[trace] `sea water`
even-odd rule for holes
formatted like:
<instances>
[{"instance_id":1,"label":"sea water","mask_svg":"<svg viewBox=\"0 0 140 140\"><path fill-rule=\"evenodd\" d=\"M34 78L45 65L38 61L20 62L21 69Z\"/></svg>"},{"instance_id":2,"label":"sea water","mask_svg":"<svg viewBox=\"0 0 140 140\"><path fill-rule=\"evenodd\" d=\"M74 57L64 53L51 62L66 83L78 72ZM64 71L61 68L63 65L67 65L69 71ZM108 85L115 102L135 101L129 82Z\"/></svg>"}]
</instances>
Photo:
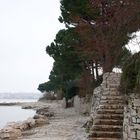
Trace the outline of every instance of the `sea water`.
<instances>
[{"instance_id":1,"label":"sea water","mask_svg":"<svg viewBox=\"0 0 140 140\"><path fill-rule=\"evenodd\" d=\"M35 111L34 111L30 109L21 109L21 106L2 106L1 104L0 109L0 129L4 127L8 122L11 122L16 121L14 122L26 120L27 118L32 117L35 115ZM0 93L0 103L14 103L31 102L36 102L39 98L42 95L35 93Z\"/></svg>"},{"instance_id":2,"label":"sea water","mask_svg":"<svg viewBox=\"0 0 140 140\"><path fill-rule=\"evenodd\" d=\"M4 127L7 123L8 122L14 122L26 120L27 118L32 117L35 115L35 111L28 109L21 109L21 107L19 106L0 106L0 129Z\"/></svg>"}]
</instances>

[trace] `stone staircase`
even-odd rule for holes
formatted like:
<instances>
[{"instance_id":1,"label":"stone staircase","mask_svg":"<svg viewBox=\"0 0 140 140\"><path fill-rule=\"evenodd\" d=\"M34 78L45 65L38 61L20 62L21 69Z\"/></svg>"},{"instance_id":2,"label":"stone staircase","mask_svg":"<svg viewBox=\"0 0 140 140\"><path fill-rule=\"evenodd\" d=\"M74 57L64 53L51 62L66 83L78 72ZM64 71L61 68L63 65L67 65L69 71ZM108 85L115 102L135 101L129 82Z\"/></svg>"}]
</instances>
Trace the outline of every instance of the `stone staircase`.
<instances>
[{"instance_id":1,"label":"stone staircase","mask_svg":"<svg viewBox=\"0 0 140 140\"><path fill-rule=\"evenodd\" d=\"M99 104L96 108L96 113L93 120L93 124L91 129L90 131L89 140L122 140L123 124L123 101L123 97L118 90L118 88L119 84L115 82L113 74L112 75L111 77L109 74L108 78L103 78L107 80L105 81L104 79L102 86L102 95L101 93ZM113 82L113 83L111 82L112 80ZM107 86L104 86L105 85Z\"/></svg>"}]
</instances>

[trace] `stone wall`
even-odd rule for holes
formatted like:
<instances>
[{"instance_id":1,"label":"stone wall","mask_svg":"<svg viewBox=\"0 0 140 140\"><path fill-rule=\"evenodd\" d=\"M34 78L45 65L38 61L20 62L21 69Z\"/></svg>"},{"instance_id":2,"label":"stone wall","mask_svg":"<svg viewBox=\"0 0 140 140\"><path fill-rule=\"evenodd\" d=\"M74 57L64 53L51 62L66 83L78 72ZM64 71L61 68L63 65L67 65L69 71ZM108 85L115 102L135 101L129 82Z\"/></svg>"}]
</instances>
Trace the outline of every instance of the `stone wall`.
<instances>
[{"instance_id":1,"label":"stone wall","mask_svg":"<svg viewBox=\"0 0 140 140\"><path fill-rule=\"evenodd\" d=\"M131 94L128 98L127 96L126 102L127 100L127 103L124 108L124 116L123 131L123 140L140 140L140 96L137 94Z\"/></svg>"},{"instance_id":2,"label":"stone wall","mask_svg":"<svg viewBox=\"0 0 140 140\"><path fill-rule=\"evenodd\" d=\"M74 96L72 99L68 100L68 107L66 104L66 100L64 97L62 101L61 99L61 104L63 108L72 107L74 107L76 112L80 114L89 114L90 113L91 103L90 99L87 97L88 98L84 97L82 98L77 95L78 96Z\"/></svg>"},{"instance_id":3,"label":"stone wall","mask_svg":"<svg viewBox=\"0 0 140 140\"><path fill-rule=\"evenodd\" d=\"M101 98L103 91L103 90L102 86L98 86L100 87L95 88L93 93L91 105L91 116L94 120L94 118L96 114L96 112L99 106Z\"/></svg>"},{"instance_id":4,"label":"stone wall","mask_svg":"<svg viewBox=\"0 0 140 140\"><path fill-rule=\"evenodd\" d=\"M74 105L75 111L81 114L85 114L88 113L89 114L90 113L91 103L91 102L88 97L86 97L80 98L79 96L75 96L74 99Z\"/></svg>"}]
</instances>

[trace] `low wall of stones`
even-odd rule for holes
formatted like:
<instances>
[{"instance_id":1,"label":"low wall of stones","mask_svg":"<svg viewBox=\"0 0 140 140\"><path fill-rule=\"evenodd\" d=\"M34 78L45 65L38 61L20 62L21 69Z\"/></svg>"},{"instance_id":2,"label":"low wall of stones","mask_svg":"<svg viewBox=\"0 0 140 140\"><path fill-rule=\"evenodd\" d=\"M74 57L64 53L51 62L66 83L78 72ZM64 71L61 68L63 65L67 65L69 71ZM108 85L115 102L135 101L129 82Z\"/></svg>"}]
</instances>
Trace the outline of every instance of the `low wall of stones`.
<instances>
[{"instance_id":1,"label":"low wall of stones","mask_svg":"<svg viewBox=\"0 0 140 140\"><path fill-rule=\"evenodd\" d=\"M91 106L91 102L89 98L90 97L82 97L82 98L77 95L78 96L74 96L72 99L68 100L68 102L69 106L67 107L74 107L75 111L80 114L89 114L90 112ZM63 108L66 108L66 100L64 97L62 101L61 99L61 104Z\"/></svg>"},{"instance_id":2,"label":"low wall of stones","mask_svg":"<svg viewBox=\"0 0 140 140\"><path fill-rule=\"evenodd\" d=\"M74 105L73 103L76 112L77 112L81 114L89 114L90 113L91 103L90 99L87 97L80 98L79 96L75 96L74 99Z\"/></svg>"},{"instance_id":3,"label":"low wall of stones","mask_svg":"<svg viewBox=\"0 0 140 140\"><path fill-rule=\"evenodd\" d=\"M123 140L140 140L140 96L137 94L131 94L130 96L126 98L127 103L124 108L124 116L123 131Z\"/></svg>"},{"instance_id":4,"label":"low wall of stones","mask_svg":"<svg viewBox=\"0 0 140 140\"><path fill-rule=\"evenodd\" d=\"M120 73L116 73L112 72L113 73L105 73L103 76L103 80L102 84L98 87L94 89L93 96L92 95L91 100L89 100L85 98L81 98L77 96L74 97L74 106L76 111L82 113L90 113L92 120L96 115L96 111L97 111L100 104L100 102L102 94L108 90L108 88L113 87L119 87L120 83L120 78L121 74Z\"/></svg>"},{"instance_id":5,"label":"low wall of stones","mask_svg":"<svg viewBox=\"0 0 140 140\"><path fill-rule=\"evenodd\" d=\"M96 111L97 111L100 104L101 97L103 92L103 90L102 86L98 86L100 87L95 88L93 94L91 104L91 113L90 114L93 120L94 120L94 118L96 115Z\"/></svg>"}]
</instances>

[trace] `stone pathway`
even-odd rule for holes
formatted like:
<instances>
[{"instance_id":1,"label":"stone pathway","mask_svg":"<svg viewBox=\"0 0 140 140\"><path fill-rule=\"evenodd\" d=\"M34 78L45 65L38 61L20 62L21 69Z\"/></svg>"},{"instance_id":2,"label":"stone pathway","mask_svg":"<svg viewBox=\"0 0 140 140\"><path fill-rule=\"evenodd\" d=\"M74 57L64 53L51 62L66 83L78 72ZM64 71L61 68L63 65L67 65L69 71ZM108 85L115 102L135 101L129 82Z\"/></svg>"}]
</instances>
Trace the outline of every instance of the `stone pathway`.
<instances>
[{"instance_id":1,"label":"stone pathway","mask_svg":"<svg viewBox=\"0 0 140 140\"><path fill-rule=\"evenodd\" d=\"M94 125L92 126L92 130L90 136L90 140L120 140L122 139L122 135L123 119L123 97L117 91L113 91L113 88L112 89L110 88L112 91L108 91L104 92L101 98L100 105L99 104L99 109L97 110L97 114L94 120Z\"/></svg>"},{"instance_id":2,"label":"stone pathway","mask_svg":"<svg viewBox=\"0 0 140 140\"><path fill-rule=\"evenodd\" d=\"M53 113L54 111L54 118L53 116L50 120L50 124L47 124L43 126L39 127L26 131L24 131L22 137L18 139L20 140L87 140L87 135L85 131L85 128L82 127L86 122L88 118L89 117L82 116L75 112L74 108L63 109L60 103L48 103L47 106L49 106L50 109Z\"/></svg>"}]
</instances>

